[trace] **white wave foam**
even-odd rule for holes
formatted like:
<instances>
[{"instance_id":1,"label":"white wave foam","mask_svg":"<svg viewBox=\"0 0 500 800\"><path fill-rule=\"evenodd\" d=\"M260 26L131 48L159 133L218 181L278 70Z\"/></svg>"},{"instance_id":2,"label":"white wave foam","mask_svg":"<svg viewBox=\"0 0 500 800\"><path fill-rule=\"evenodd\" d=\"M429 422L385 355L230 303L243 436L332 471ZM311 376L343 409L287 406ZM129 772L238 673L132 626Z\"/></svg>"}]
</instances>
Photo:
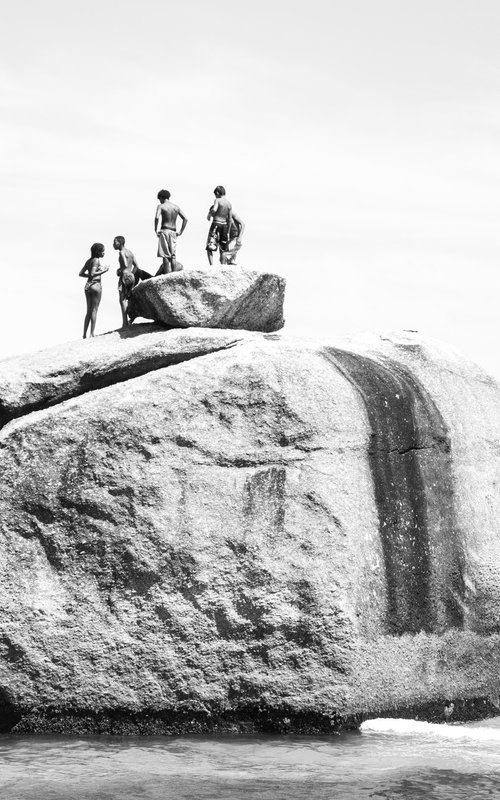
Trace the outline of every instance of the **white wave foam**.
<instances>
[{"instance_id":1,"label":"white wave foam","mask_svg":"<svg viewBox=\"0 0 500 800\"><path fill-rule=\"evenodd\" d=\"M438 724L415 720L405 719L378 718L364 721L360 727L362 733L415 734L427 736L436 736L454 739L466 738L480 741L493 740L500 741L500 728L484 726L472 727L455 724Z\"/></svg>"}]
</instances>

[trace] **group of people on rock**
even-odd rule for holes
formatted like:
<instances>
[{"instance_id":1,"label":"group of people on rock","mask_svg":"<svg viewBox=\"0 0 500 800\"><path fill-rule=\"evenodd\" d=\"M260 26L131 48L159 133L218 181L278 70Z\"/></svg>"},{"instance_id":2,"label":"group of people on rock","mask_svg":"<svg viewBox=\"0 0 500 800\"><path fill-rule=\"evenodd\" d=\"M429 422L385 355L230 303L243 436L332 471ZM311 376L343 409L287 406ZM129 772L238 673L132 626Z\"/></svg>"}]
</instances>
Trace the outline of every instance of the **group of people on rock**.
<instances>
[{"instance_id":1,"label":"group of people on rock","mask_svg":"<svg viewBox=\"0 0 500 800\"><path fill-rule=\"evenodd\" d=\"M213 254L218 251L221 265L235 265L237 255L242 245L242 238L245 227L240 217L234 212L226 194L224 187L219 185L214 190L215 199L208 212L207 219L210 223L206 246L209 264L213 266ZM170 201L170 191L163 189L157 195L159 202L155 213L154 229L158 239L158 257L163 259L155 277L184 269L176 257L177 239L184 231L187 224L187 217L178 206ZM91 256L80 271L79 276L87 279L85 286L85 295L87 307L82 338L86 338L90 326L90 337L94 337L97 315L102 293L101 276L108 271L110 267L100 264L105 252L104 244L96 243L91 246ZM116 235L113 242L113 248L118 251L119 266L117 271L119 299L122 315L122 327L126 327L130 324L127 312L131 291L139 281L149 279L154 276L140 268L132 251L125 247L125 237ZM177 231L177 218L181 218L181 228Z\"/></svg>"}]
</instances>

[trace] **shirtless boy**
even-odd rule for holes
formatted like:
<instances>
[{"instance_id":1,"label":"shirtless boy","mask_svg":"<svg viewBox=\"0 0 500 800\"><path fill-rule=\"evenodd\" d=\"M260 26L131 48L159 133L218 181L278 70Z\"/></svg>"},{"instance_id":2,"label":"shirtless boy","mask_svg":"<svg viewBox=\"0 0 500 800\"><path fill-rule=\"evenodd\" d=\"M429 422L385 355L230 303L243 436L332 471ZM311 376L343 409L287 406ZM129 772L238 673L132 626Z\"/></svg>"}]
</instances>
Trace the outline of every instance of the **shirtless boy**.
<instances>
[{"instance_id":1,"label":"shirtless boy","mask_svg":"<svg viewBox=\"0 0 500 800\"><path fill-rule=\"evenodd\" d=\"M113 243L113 248L118 251L118 255L119 267L117 271L119 278L118 285L119 297L119 301L122 314L122 327L126 328L130 324L127 314L128 303L132 289L140 280L144 280L152 277L150 274L140 269L133 252L125 247L125 238L122 236L115 236Z\"/></svg>"},{"instance_id":2,"label":"shirtless boy","mask_svg":"<svg viewBox=\"0 0 500 800\"><path fill-rule=\"evenodd\" d=\"M245 226L242 219L233 210L232 215L232 224L229 231L229 238L228 249L220 252L220 260L222 264L236 265L236 258L238 253L242 246L242 241L241 241L245 228Z\"/></svg>"},{"instance_id":3,"label":"shirtless boy","mask_svg":"<svg viewBox=\"0 0 500 800\"><path fill-rule=\"evenodd\" d=\"M232 220L232 206L225 196L225 188L219 185L214 190L215 200L208 213L207 220L212 220L207 240L206 248L209 264L213 265L213 252L220 248L222 263L222 253L227 251Z\"/></svg>"},{"instance_id":4,"label":"shirtless boy","mask_svg":"<svg viewBox=\"0 0 500 800\"><path fill-rule=\"evenodd\" d=\"M167 190L161 190L157 196L160 203L157 208L155 218L154 226L155 232L158 237L158 257L162 257L162 265L156 274L157 275L167 274L176 270L176 244L177 236L182 235L187 223L187 218L178 206L170 202L170 192ZM178 215L182 221L180 232L176 232L176 223Z\"/></svg>"}]
</instances>

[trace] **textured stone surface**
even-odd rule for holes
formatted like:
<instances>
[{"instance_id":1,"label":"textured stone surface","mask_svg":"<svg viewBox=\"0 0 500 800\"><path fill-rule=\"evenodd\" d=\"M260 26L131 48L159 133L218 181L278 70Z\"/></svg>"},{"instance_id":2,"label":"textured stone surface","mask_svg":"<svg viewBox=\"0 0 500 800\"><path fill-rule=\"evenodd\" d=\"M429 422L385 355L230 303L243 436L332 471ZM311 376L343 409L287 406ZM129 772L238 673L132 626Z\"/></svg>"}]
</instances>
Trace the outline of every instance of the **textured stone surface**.
<instances>
[{"instance_id":1,"label":"textured stone surface","mask_svg":"<svg viewBox=\"0 0 500 800\"><path fill-rule=\"evenodd\" d=\"M17 357L0 360L0 427L10 420L27 413L54 405L68 398L124 381L136 376L229 347L252 334L218 330L187 333L182 330L167 330L161 326L153 324L136 324L128 328L115 331L87 340L79 340L68 342L63 345Z\"/></svg>"},{"instance_id":2,"label":"textured stone surface","mask_svg":"<svg viewBox=\"0 0 500 800\"><path fill-rule=\"evenodd\" d=\"M280 330L284 326L283 313L285 279L277 275L247 270L212 268L205 270L191 270L180 273L166 275L142 282L133 290L128 312L131 318L143 317L173 327L200 327L230 329L243 329L252 331L269 332Z\"/></svg>"},{"instance_id":3,"label":"textured stone surface","mask_svg":"<svg viewBox=\"0 0 500 800\"><path fill-rule=\"evenodd\" d=\"M142 358L160 335L166 366L82 395L67 363L65 389L52 408L30 412L29 397L0 433L0 654L0 719L4 729L78 731L187 731L222 729L331 730L367 715L403 708L439 719L445 700L454 699L459 710L467 699L499 696L500 655L500 424L498 384L442 346L406 334L327 343L295 341L279 335L221 333L215 346L213 331L151 332L144 335ZM100 359L115 371L120 348L132 345L113 336L97 339L95 373ZM184 362L168 362L168 342Z\"/></svg>"}]
</instances>

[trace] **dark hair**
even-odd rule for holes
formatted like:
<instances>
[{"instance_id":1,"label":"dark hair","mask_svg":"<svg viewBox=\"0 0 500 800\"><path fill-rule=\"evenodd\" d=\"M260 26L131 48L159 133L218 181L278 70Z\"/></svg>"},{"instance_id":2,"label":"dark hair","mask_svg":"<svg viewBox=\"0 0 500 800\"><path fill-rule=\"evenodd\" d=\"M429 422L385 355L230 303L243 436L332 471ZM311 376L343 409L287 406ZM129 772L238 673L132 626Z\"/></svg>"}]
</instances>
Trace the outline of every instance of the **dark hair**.
<instances>
[{"instance_id":1,"label":"dark hair","mask_svg":"<svg viewBox=\"0 0 500 800\"><path fill-rule=\"evenodd\" d=\"M103 244L101 243L94 243L91 247L90 252L91 250L91 256L94 257L100 257L104 255L104 251L105 249Z\"/></svg>"},{"instance_id":2,"label":"dark hair","mask_svg":"<svg viewBox=\"0 0 500 800\"><path fill-rule=\"evenodd\" d=\"M220 185L217 185L214 190L214 194L218 194L221 196L226 194L226 191L224 187Z\"/></svg>"},{"instance_id":3,"label":"dark hair","mask_svg":"<svg viewBox=\"0 0 500 800\"><path fill-rule=\"evenodd\" d=\"M114 241L117 240L121 245L125 245L125 238L122 236L119 235L114 237Z\"/></svg>"},{"instance_id":4,"label":"dark hair","mask_svg":"<svg viewBox=\"0 0 500 800\"><path fill-rule=\"evenodd\" d=\"M161 201L159 202L164 202L164 201L169 199L170 197L170 192L167 190L163 189L158 192L157 198Z\"/></svg>"}]
</instances>

